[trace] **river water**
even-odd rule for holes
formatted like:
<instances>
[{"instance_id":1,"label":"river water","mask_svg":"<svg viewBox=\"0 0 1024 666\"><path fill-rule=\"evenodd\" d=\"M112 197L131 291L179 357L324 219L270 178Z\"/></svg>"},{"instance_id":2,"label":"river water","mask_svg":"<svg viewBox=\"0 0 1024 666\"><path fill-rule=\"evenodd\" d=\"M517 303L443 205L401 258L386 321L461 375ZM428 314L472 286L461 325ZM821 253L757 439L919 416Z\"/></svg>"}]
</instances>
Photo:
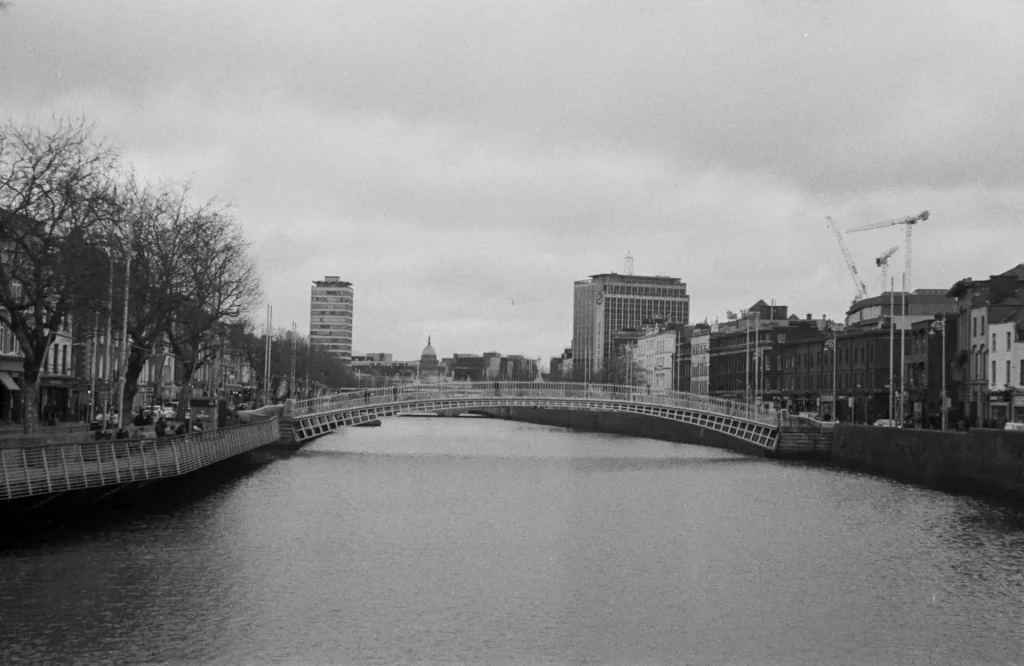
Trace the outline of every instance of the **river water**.
<instances>
[{"instance_id":1,"label":"river water","mask_svg":"<svg viewBox=\"0 0 1024 666\"><path fill-rule=\"evenodd\" d=\"M171 663L801 664L1024 664L1024 513L1016 509L856 474L745 457L716 449L483 419L386 419L382 427L345 429L185 504L0 549L0 660L4 663Z\"/></svg>"}]
</instances>

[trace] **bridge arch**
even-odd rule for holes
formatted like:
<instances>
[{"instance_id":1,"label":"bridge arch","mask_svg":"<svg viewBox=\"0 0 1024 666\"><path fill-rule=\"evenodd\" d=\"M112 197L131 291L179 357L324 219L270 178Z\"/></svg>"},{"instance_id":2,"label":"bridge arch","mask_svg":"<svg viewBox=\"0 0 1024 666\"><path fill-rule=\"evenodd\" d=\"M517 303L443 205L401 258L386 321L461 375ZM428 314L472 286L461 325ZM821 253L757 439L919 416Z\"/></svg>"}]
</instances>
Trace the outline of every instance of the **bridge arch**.
<instances>
[{"instance_id":1,"label":"bridge arch","mask_svg":"<svg viewBox=\"0 0 1024 666\"><path fill-rule=\"evenodd\" d=\"M345 392L304 401L288 401L283 408L281 423L282 435L300 444L338 429L402 414L509 407L537 407L562 410L631 413L675 422L718 432L754 445L766 451L777 449L780 414L772 408L707 396L680 392L649 390L644 387L566 383L518 382L454 382L422 385L413 384Z\"/></svg>"}]
</instances>

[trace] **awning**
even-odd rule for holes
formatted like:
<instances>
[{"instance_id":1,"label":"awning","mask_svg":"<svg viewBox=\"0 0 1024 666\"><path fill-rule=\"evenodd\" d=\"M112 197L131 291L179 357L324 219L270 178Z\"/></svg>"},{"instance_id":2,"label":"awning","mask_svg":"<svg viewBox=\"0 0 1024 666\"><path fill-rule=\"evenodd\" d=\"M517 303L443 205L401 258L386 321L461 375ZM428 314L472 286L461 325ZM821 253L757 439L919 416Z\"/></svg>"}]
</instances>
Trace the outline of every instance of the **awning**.
<instances>
[{"instance_id":1,"label":"awning","mask_svg":"<svg viewBox=\"0 0 1024 666\"><path fill-rule=\"evenodd\" d=\"M5 372L0 372L0 385L3 385L7 390L12 391L19 391L21 388L17 385L9 374Z\"/></svg>"}]
</instances>

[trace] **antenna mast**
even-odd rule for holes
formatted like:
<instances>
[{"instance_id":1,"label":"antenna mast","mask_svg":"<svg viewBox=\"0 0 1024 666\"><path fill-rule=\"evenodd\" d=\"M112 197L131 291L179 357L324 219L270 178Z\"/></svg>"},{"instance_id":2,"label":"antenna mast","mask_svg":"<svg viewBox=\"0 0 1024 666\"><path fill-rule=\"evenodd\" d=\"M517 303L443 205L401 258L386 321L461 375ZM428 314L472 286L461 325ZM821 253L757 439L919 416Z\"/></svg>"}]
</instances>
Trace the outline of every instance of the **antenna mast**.
<instances>
[{"instance_id":1,"label":"antenna mast","mask_svg":"<svg viewBox=\"0 0 1024 666\"><path fill-rule=\"evenodd\" d=\"M624 260L624 275L633 275L634 269L634 261L631 254L627 249L627 253Z\"/></svg>"}]
</instances>

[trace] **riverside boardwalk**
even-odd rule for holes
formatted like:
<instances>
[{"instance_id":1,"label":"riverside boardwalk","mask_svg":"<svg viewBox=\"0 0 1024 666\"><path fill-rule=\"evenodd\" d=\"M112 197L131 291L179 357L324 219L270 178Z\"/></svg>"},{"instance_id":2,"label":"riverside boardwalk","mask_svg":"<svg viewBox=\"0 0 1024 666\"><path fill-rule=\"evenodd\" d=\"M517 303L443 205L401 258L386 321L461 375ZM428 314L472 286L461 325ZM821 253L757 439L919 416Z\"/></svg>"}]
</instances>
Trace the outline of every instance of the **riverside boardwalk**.
<instances>
[{"instance_id":1,"label":"riverside boardwalk","mask_svg":"<svg viewBox=\"0 0 1024 666\"><path fill-rule=\"evenodd\" d=\"M33 498L46 502L66 493L100 488L117 489L125 486L185 475L216 463L278 441L280 434L277 416L252 413L245 416L246 422L209 431L162 438L95 440L85 424L65 424L42 427L38 435L24 436L19 427L4 426L0 433L0 501Z\"/></svg>"}]
</instances>

